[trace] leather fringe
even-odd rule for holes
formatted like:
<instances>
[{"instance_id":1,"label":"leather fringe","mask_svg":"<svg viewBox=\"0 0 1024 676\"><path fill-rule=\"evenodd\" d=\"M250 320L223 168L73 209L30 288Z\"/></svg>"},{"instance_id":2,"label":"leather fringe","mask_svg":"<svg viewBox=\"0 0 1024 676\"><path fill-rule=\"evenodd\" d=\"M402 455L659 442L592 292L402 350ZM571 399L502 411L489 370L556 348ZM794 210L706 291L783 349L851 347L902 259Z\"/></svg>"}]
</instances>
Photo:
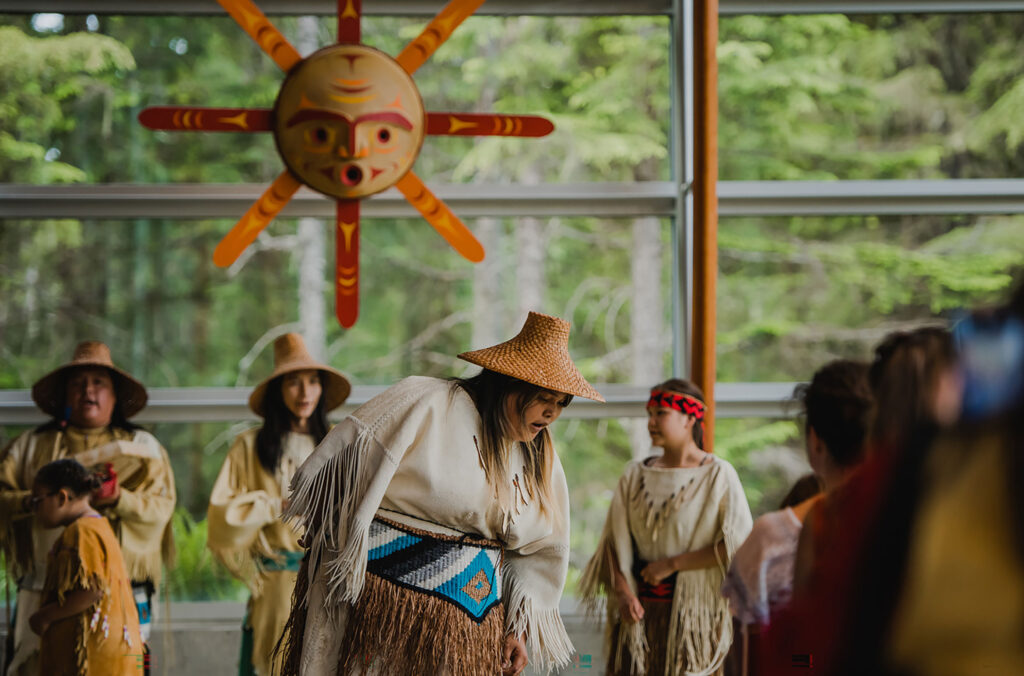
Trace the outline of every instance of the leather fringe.
<instances>
[{"instance_id":1,"label":"leather fringe","mask_svg":"<svg viewBox=\"0 0 1024 676\"><path fill-rule=\"evenodd\" d=\"M301 561L294 590L292 596L291 610L284 629L273 651L272 662L275 666L280 665L278 673L282 676L299 676L300 673L307 614L307 595L309 587L309 577L308 573L309 553Z\"/></svg>"}]
</instances>

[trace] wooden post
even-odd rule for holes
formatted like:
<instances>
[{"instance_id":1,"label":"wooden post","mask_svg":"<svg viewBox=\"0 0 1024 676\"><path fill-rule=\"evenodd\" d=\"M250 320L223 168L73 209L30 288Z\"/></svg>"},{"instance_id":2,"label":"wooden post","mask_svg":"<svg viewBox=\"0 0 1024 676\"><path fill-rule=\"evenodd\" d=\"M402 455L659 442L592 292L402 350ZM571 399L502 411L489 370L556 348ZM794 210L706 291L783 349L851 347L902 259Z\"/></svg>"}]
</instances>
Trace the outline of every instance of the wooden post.
<instances>
[{"instance_id":1,"label":"wooden post","mask_svg":"<svg viewBox=\"0 0 1024 676\"><path fill-rule=\"evenodd\" d=\"M705 393L707 408L705 424L705 450L713 453L714 391L716 368L716 315L717 249L717 180L718 176L717 139L718 94L717 85L718 0L695 0L693 25L694 37L694 160L693 299L691 378Z\"/></svg>"}]
</instances>

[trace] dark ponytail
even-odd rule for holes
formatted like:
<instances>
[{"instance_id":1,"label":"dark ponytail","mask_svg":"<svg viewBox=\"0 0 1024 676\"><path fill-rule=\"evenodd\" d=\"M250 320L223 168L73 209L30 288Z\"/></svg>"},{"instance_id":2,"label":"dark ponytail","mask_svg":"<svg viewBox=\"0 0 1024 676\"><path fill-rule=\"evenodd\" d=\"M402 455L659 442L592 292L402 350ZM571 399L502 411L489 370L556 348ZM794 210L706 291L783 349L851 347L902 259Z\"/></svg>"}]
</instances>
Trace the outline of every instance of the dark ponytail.
<instances>
[{"instance_id":1,"label":"dark ponytail","mask_svg":"<svg viewBox=\"0 0 1024 676\"><path fill-rule=\"evenodd\" d=\"M77 497L90 494L100 488L102 481L100 477L92 473L76 460L69 458L64 458L45 464L37 473L33 482L54 491L65 489Z\"/></svg>"}]
</instances>

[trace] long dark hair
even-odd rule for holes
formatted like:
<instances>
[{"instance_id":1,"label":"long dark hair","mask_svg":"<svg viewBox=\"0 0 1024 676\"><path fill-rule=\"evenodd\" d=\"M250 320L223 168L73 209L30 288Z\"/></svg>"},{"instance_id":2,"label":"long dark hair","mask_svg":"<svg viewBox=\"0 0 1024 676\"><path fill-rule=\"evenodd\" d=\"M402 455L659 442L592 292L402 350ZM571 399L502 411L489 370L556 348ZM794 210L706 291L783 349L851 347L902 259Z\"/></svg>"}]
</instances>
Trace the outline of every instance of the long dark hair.
<instances>
[{"instance_id":1,"label":"long dark hair","mask_svg":"<svg viewBox=\"0 0 1024 676\"><path fill-rule=\"evenodd\" d=\"M110 423L107 428L114 429L120 429L127 432L134 432L144 428L129 421L124 413L121 394L123 390L121 376L107 368L115 391L115 400ZM63 416L54 418L36 428L35 432L41 432L65 429L69 424L67 411ZM72 370L68 370L62 375L59 388L60 393L59 402L67 402L67 382ZM66 403L61 405L66 407Z\"/></svg>"},{"instance_id":2,"label":"long dark hair","mask_svg":"<svg viewBox=\"0 0 1024 676\"><path fill-rule=\"evenodd\" d=\"M257 455L261 465L272 475L276 470L281 456L284 435L290 431L295 417L283 402L282 386L285 375L281 375L268 383L263 401L264 422L257 434L256 441ZM316 406L308 421L308 430L315 444L319 444L326 435L329 429L325 404L326 380L323 372L318 370L317 374L322 387L322 391Z\"/></svg>"},{"instance_id":3,"label":"long dark hair","mask_svg":"<svg viewBox=\"0 0 1024 676\"><path fill-rule=\"evenodd\" d=\"M909 434L919 428L932 426L936 422L933 408L934 398L942 373L953 366L956 360L955 349L951 333L943 327L924 327L912 331L891 333L877 346L869 377L876 402L875 416L870 437L875 448L898 451L911 440Z\"/></svg>"},{"instance_id":4,"label":"long dark hair","mask_svg":"<svg viewBox=\"0 0 1024 676\"><path fill-rule=\"evenodd\" d=\"M677 378L672 378L657 385L652 388L652 392L658 390L680 393L696 399L706 405L704 392L698 386L689 380ZM694 441L699 448L703 451L704 431L703 425L699 421L695 420L691 428L692 436Z\"/></svg>"},{"instance_id":5,"label":"long dark hair","mask_svg":"<svg viewBox=\"0 0 1024 676\"><path fill-rule=\"evenodd\" d=\"M507 452L511 435L510 422L505 413L508 397L518 396L520 419L524 415L527 408L549 390L484 368L480 373L469 378L455 378L450 381L454 391L461 388L470 396L482 420L482 439L473 439L477 444L480 462L497 498L504 499L501 487L509 485L507 473ZM541 513L547 513L553 503L550 491L550 477L554 459L554 450L549 430L545 428L530 442L519 442L524 460L523 477L525 494L539 497ZM566 393L559 403L564 409L574 398Z\"/></svg>"}]
</instances>

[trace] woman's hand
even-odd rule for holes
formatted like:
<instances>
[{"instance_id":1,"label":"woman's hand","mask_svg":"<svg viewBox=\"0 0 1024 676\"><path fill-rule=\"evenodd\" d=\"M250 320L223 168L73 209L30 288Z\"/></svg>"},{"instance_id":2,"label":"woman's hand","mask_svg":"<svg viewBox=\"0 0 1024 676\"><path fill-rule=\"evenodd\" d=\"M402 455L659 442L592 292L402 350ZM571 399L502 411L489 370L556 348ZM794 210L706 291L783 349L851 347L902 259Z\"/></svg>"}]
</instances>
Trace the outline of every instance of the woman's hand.
<instances>
[{"instance_id":1,"label":"woman's hand","mask_svg":"<svg viewBox=\"0 0 1024 676\"><path fill-rule=\"evenodd\" d=\"M644 609L638 598L630 590L617 590L616 594L618 599L620 616L633 622L637 622L644 618Z\"/></svg>"},{"instance_id":2,"label":"woman's hand","mask_svg":"<svg viewBox=\"0 0 1024 676\"><path fill-rule=\"evenodd\" d=\"M671 558L665 558L660 560L652 562L645 566L641 572L641 577L650 585L656 585L677 571Z\"/></svg>"},{"instance_id":3,"label":"woman's hand","mask_svg":"<svg viewBox=\"0 0 1024 676\"><path fill-rule=\"evenodd\" d=\"M502 660L501 667L503 676L515 676L521 673L528 663L525 641L525 637L517 637L510 635L505 637L502 653Z\"/></svg>"},{"instance_id":4,"label":"woman's hand","mask_svg":"<svg viewBox=\"0 0 1024 676\"><path fill-rule=\"evenodd\" d=\"M52 607L48 605L41 608L30 616L29 621L29 627L34 633L40 636L44 633L53 622L50 611Z\"/></svg>"}]
</instances>

